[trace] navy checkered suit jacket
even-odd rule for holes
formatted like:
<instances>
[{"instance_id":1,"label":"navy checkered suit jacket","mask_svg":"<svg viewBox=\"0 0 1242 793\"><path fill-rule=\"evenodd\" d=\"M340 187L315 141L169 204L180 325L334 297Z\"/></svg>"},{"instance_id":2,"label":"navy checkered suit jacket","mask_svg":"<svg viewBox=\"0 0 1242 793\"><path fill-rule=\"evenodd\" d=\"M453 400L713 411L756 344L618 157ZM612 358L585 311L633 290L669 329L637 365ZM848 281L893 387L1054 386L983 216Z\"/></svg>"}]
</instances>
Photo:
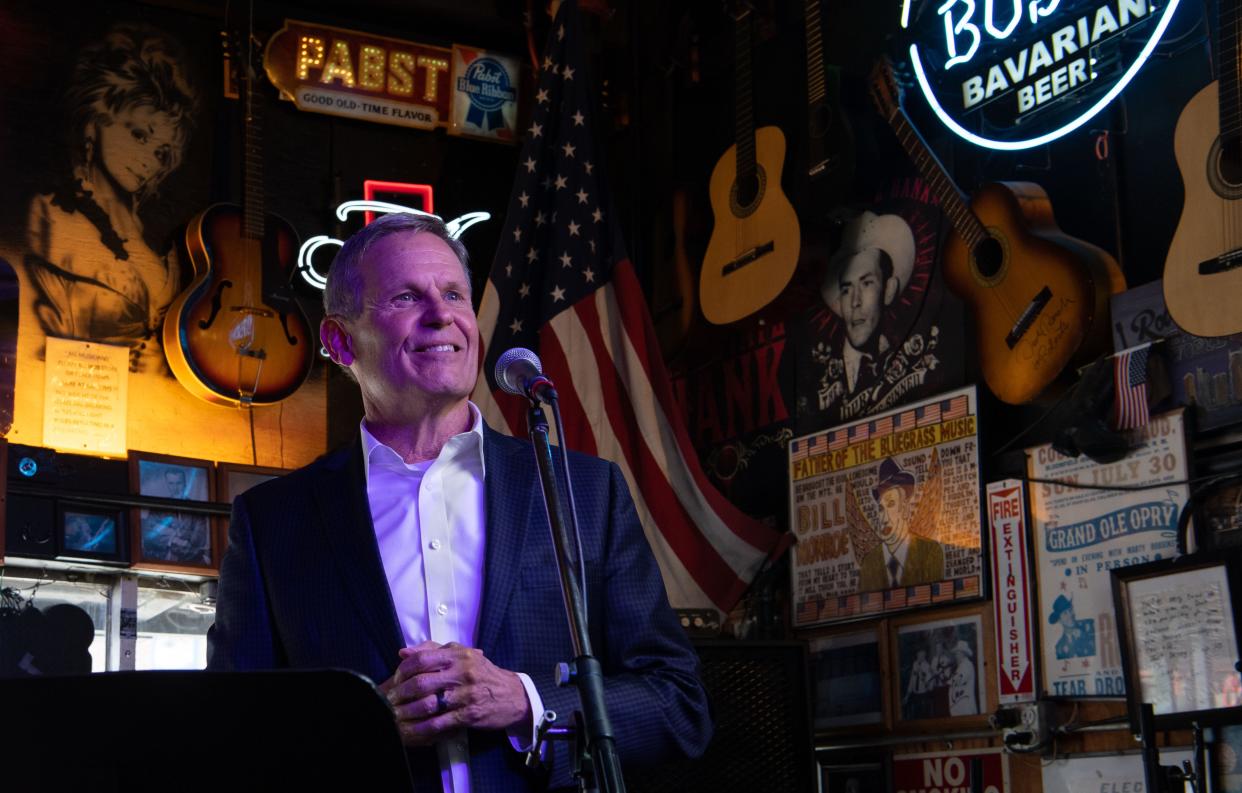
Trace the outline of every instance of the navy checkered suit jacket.
<instances>
[{"instance_id":1,"label":"navy checkered suit jacket","mask_svg":"<svg viewBox=\"0 0 1242 793\"><path fill-rule=\"evenodd\" d=\"M403 641L371 522L360 441L291 474L253 488L235 500L228 547L221 569L216 622L209 634L208 670L338 667L353 670L379 682L392 676ZM707 700L697 675L697 658L669 606L660 573L640 525L626 483L615 464L571 452L570 463L587 567L589 618L593 648L604 667L606 702L623 764L650 763L681 755L700 756L712 734ZM554 664L573 658L551 541L530 444L485 428L486 564L477 646L496 666L530 675L547 707L566 717L580 707L577 689L554 686ZM472 789L478 793L540 789L571 784L567 745L553 744L550 779L527 772L503 732L470 732ZM434 749L410 752L418 790L439 788Z\"/></svg>"}]
</instances>

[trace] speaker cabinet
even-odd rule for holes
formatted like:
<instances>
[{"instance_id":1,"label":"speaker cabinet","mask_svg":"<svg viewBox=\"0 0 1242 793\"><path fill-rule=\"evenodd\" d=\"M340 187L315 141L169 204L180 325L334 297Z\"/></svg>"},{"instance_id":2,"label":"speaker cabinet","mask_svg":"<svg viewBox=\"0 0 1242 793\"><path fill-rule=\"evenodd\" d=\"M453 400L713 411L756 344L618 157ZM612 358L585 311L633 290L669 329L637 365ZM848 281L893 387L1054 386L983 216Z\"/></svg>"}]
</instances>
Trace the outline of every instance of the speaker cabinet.
<instances>
[{"instance_id":1,"label":"speaker cabinet","mask_svg":"<svg viewBox=\"0 0 1242 793\"><path fill-rule=\"evenodd\" d=\"M722 640L696 640L694 644L701 660L701 677L712 703L716 731L705 755L699 759L626 772L627 789L634 793L717 793L721 791L763 791L767 793L815 793L816 787L807 645L803 642L746 642ZM616 724L614 729L623 730L626 725Z\"/></svg>"}]
</instances>

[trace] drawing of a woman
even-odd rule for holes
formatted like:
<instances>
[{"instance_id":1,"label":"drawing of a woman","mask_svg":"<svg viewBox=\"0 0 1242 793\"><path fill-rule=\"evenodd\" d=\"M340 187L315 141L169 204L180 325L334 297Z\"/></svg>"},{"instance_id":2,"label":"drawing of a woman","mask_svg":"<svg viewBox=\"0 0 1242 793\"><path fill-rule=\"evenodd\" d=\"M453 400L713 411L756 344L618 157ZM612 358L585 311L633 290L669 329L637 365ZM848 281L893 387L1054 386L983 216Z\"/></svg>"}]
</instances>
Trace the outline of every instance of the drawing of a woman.
<instances>
[{"instance_id":1,"label":"drawing of a woman","mask_svg":"<svg viewBox=\"0 0 1242 793\"><path fill-rule=\"evenodd\" d=\"M164 314L180 287L180 269L175 255L160 255L145 242L139 207L156 197L159 184L179 166L186 146L197 96L184 74L180 47L160 31L143 25L117 24L99 42L81 50L66 97L70 128L70 177L52 192L36 196L31 202L27 228L26 269L36 293L35 312L46 335L129 346L131 371L159 372L164 366L158 331Z\"/></svg>"}]
</instances>

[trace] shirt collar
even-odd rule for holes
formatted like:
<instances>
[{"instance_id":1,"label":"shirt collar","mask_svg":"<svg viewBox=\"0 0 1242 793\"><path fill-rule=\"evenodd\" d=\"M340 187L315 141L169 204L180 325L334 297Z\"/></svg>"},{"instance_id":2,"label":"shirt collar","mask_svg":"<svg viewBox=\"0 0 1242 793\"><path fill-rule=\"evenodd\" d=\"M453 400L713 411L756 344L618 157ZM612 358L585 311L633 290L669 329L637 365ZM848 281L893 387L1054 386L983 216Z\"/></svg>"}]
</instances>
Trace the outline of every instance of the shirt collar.
<instances>
[{"instance_id":1,"label":"shirt collar","mask_svg":"<svg viewBox=\"0 0 1242 793\"><path fill-rule=\"evenodd\" d=\"M858 373L864 358L870 358L873 362L878 363L878 358L886 352L890 346L885 336L880 334L874 353L857 350L847 339L842 346L842 355L847 375L847 385L851 391L858 379Z\"/></svg>"},{"instance_id":2,"label":"shirt collar","mask_svg":"<svg viewBox=\"0 0 1242 793\"><path fill-rule=\"evenodd\" d=\"M472 419L471 429L450 438L445 444L436 460L467 456L477 460L480 473L485 474L485 460L483 452L483 424L480 409L471 401L467 401ZM360 432L363 445L364 475L369 482L370 466L373 458L379 463L399 465L409 470L414 470L413 466L406 463L396 451L376 438L369 431L364 417L360 422Z\"/></svg>"}]
</instances>

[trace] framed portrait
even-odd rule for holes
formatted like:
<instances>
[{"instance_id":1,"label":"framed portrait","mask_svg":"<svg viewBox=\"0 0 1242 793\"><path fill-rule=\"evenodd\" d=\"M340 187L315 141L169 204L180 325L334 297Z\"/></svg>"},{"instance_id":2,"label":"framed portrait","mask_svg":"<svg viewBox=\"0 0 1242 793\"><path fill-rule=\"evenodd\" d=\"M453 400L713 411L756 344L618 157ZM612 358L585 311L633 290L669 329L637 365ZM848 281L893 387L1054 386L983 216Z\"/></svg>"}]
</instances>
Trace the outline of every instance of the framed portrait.
<instances>
[{"instance_id":1,"label":"framed portrait","mask_svg":"<svg viewBox=\"0 0 1242 793\"><path fill-rule=\"evenodd\" d=\"M216 491L216 499L223 503L231 503L234 498L257 485L288 473L286 469L230 463L219 463L216 467L217 482Z\"/></svg>"},{"instance_id":2,"label":"framed portrait","mask_svg":"<svg viewBox=\"0 0 1242 793\"><path fill-rule=\"evenodd\" d=\"M990 672L994 643L990 608L973 607L966 609L958 609L934 620L907 618L892 620L890 630L891 673L887 675L893 688L890 692L894 728L934 729L939 725L967 726L972 723L984 724L995 700L995 675Z\"/></svg>"},{"instance_id":3,"label":"framed portrait","mask_svg":"<svg viewBox=\"0 0 1242 793\"><path fill-rule=\"evenodd\" d=\"M1141 704L1152 704L1157 729L1189 727L1193 721L1206 726L1242 722L1242 678L1239 674L1240 649L1237 616L1239 609L1239 566L1242 556L1235 551L1189 556L1112 570L1112 578L1131 726L1137 733Z\"/></svg>"},{"instance_id":4,"label":"framed portrait","mask_svg":"<svg viewBox=\"0 0 1242 793\"><path fill-rule=\"evenodd\" d=\"M216 498L220 503L231 504L233 499L255 486L288 473L286 469L231 463L218 463L216 467ZM221 555L228 548L228 532L229 518L221 516L215 520L217 534Z\"/></svg>"},{"instance_id":5,"label":"framed portrait","mask_svg":"<svg viewBox=\"0 0 1242 793\"><path fill-rule=\"evenodd\" d=\"M130 547L125 508L93 505L71 501L62 500L57 503L57 557L62 558L125 564L129 558Z\"/></svg>"},{"instance_id":6,"label":"framed portrait","mask_svg":"<svg viewBox=\"0 0 1242 793\"><path fill-rule=\"evenodd\" d=\"M819 793L869 793L887 790L884 767L882 763L876 762L845 764L828 763L817 758L817 764L819 784Z\"/></svg>"},{"instance_id":7,"label":"framed portrait","mask_svg":"<svg viewBox=\"0 0 1242 793\"><path fill-rule=\"evenodd\" d=\"M812 639L809 645L814 691L814 725L817 732L849 728L852 732L870 725L879 730L886 724L888 691L885 683L888 662L886 632L882 624L864 629L837 633Z\"/></svg>"},{"instance_id":8,"label":"framed portrait","mask_svg":"<svg viewBox=\"0 0 1242 793\"><path fill-rule=\"evenodd\" d=\"M977 425L977 393L973 386L789 441L788 454L790 516L799 540L790 564L794 628L849 621L930 606L981 600L985 593Z\"/></svg>"},{"instance_id":9,"label":"framed portrait","mask_svg":"<svg viewBox=\"0 0 1242 793\"><path fill-rule=\"evenodd\" d=\"M135 568L158 570L212 573L218 568L219 550L211 516L200 512L146 508L137 508L133 511L132 558ZM131 488L139 495L168 499L204 502L214 501L215 491L214 465L208 461L131 451L129 459Z\"/></svg>"},{"instance_id":10,"label":"framed portrait","mask_svg":"<svg viewBox=\"0 0 1242 793\"><path fill-rule=\"evenodd\" d=\"M1194 505L1194 525L1198 548L1207 550L1242 547L1242 450L1229 448L1223 451L1208 450L1195 455L1194 468L1196 479L1203 483L1195 489L1192 501Z\"/></svg>"}]
</instances>

